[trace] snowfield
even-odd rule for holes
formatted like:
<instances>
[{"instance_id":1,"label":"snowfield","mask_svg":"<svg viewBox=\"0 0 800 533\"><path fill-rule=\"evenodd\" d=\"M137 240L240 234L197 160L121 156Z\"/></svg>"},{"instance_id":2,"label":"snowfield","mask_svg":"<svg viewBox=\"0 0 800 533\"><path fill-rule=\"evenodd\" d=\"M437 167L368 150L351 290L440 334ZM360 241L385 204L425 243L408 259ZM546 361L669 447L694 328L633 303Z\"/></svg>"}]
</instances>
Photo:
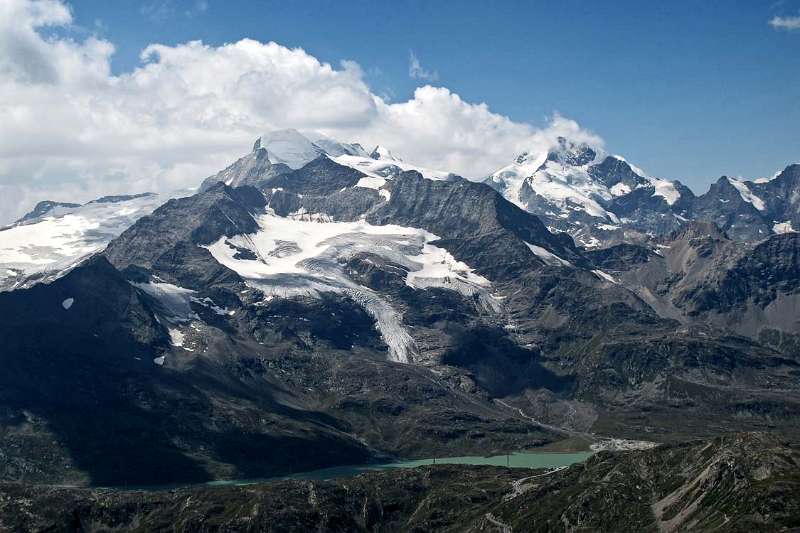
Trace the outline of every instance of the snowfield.
<instances>
[{"instance_id":1,"label":"snowfield","mask_svg":"<svg viewBox=\"0 0 800 533\"><path fill-rule=\"evenodd\" d=\"M361 172L374 180L365 183L380 184L370 188L378 188L384 184L386 179L390 179L401 172L410 171L417 171L426 178L434 180L443 180L448 178L451 174L447 172L433 170L406 163L390 155L386 156L381 155L379 159L373 158L378 157L377 150L382 147L378 147L374 153L374 157L347 154L330 158L338 164L352 168ZM360 184L357 186L370 186Z\"/></svg>"},{"instance_id":2,"label":"snowfield","mask_svg":"<svg viewBox=\"0 0 800 533\"><path fill-rule=\"evenodd\" d=\"M528 208L527 203L522 197L523 187L528 187L562 214L551 215L566 217L569 210L578 210L586 212L590 216L619 224L617 217L602 206L603 203L631 192L631 187L619 182L610 188L590 176L590 167L600 164L609 157L617 159L626 163L653 188L653 196L661 197L669 205L673 205L681 197L673 182L652 177L619 156L607 154L601 150L594 148L595 156L593 160L583 165L566 164L548 159L548 152L536 153L524 153L517 157L513 163L498 170L490 176L490 180L503 191L503 195L510 201L524 209Z\"/></svg>"},{"instance_id":3,"label":"snowfield","mask_svg":"<svg viewBox=\"0 0 800 533\"><path fill-rule=\"evenodd\" d=\"M372 261L375 256L406 271L406 285L418 289L437 287L447 288L475 298L488 310L497 310L500 306L491 295L491 282L474 272L468 265L455 259L449 252L433 244L439 237L423 230L394 225L376 226L364 222L328 222L322 217L305 213L289 219L268 214L257 218L261 229L257 233L222 238L206 247L218 262L236 272L250 285L264 292L267 297L317 296L323 292L339 292L347 295L365 309L376 321L376 326L389 347L390 357L397 362L410 362L417 351L413 340L404 328L401 315L386 298L355 282L346 274L347 262L357 256L363 261ZM244 249L255 255L257 259L244 259L239 253Z\"/></svg>"},{"instance_id":4,"label":"snowfield","mask_svg":"<svg viewBox=\"0 0 800 533\"><path fill-rule=\"evenodd\" d=\"M44 216L0 229L0 263L4 268L0 270L0 291L26 287L26 278L45 273L64 273L92 254L104 249L110 241L121 233L141 217L149 214L173 195L158 195L152 194L121 201L94 201L75 208L58 207Z\"/></svg>"}]
</instances>

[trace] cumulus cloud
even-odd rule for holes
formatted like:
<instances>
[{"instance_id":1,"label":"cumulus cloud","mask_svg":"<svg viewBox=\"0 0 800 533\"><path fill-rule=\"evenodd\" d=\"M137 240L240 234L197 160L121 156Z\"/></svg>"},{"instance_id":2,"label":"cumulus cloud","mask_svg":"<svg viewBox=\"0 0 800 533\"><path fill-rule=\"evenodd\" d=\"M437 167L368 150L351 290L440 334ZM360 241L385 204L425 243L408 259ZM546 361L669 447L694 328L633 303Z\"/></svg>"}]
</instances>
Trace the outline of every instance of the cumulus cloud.
<instances>
[{"instance_id":1,"label":"cumulus cloud","mask_svg":"<svg viewBox=\"0 0 800 533\"><path fill-rule=\"evenodd\" d=\"M438 73L435 71L429 71L423 68L419 60L412 49L409 52L409 66L408 73L410 78L433 82L438 80Z\"/></svg>"},{"instance_id":2,"label":"cumulus cloud","mask_svg":"<svg viewBox=\"0 0 800 533\"><path fill-rule=\"evenodd\" d=\"M800 16L791 16L783 17L779 16L775 16L767 22L776 30L784 30L789 31L796 30L800 30Z\"/></svg>"},{"instance_id":3,"label":"cumulus cloud","mask_svg":"<svg viewBox=\"0 0 800 533\"><path fill-rule=\"evenodd\" d=\"M560 134L598 145L602 141L570 120L556 115L543 129L491 112L487 105L466 102L446 88L420 87L407 102L390 103L371 91L358 64L347 61L335 66L321 62L301 49L247 39L214 47L195 41L172 46L153 44L142 50L140 66L121 75L112 75L110 65L114 44L98 38L78 40L45 31L54 27L68 27L72 21L69 7L59 0L3 0L0 4L0 154L0 224L22 215L37 200L85 201L106 194L171 190L193 186L247 151L256 137L267 130L290 127L320 132L343 141L357 141L367 146L382 143L409 161L426 167L443 169L476 179L486 175L523 150L547 149Z\"/></svg>"}]
</instances>

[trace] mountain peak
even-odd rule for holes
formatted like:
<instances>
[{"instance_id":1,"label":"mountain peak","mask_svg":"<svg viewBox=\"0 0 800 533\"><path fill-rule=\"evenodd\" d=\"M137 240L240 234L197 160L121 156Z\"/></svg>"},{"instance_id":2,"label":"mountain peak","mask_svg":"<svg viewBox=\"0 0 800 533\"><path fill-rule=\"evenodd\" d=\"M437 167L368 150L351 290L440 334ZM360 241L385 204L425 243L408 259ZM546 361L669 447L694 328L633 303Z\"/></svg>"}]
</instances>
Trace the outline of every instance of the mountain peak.
<instances>
[{"instance_id":1,"label":"mountain peak","mask_svg":"<svg viewBox=\"0 0 800 533\"><path fill-rule=\"evenodd\" d=\"M257 152L261 149L266 149L269 161L274 164L282 163L295 171L321 155L327 155L334 158L344 155L367 157L367 153L359 143L343 143L328 137L320 132L308 131L301 132L292 128L287 129L274 130L264 134L255 141L252 152Z\"/></svg>"},{"instance_id":2,"label":"mountain peak","mask_svg":"<svg viewBox=\"0 0 800 533\"><path fill-rule=\"evenodd\" d=\"M549 151L547 157L547 161L552 161L571 166L581 166L586 165L595 160L598 154L595 150L585 143L576 143L560 135L557 140L557 146Z\"/></svg>"},{"instance_id":3,"label":"mountain peak","mask_svg":"<svg viewBox=\"0 0 800 533\"><path fill-rule=\"evenodd\" d=\"M397 161L402 161L401 159L393 155L389 149L384 146L379 144L373 150L370 154L369 157L376 160Z\"/></svg>"},{"instance_id":4,"label":"mountain peak","mask_svg":"<svg viewBox=\"0 0 800 533\"><path fill-rule=\"evenodd\" d=\"M305 136L295 129L290 129L274 130L264 134L254 143L254 152L261 148L267 150L271 164L282 163L293 169L298 169L325 152Z\"/></svg>"},{"instance_id":5,"label":"mountain peak","mask_svg":"<svg viewBox=\"0 0 800 533\"><path fill-rule=\"evenodd\" d=\"M727 234L716 224L712 221L706 220L693 220L686 223L679 229L670 234L667 240L671 241L684 240L689 240L699 238L709 238L721 240L729 240Z\"/></svg>"},{"instance_id":6,"label":"mountain peak","mask_svg":"<svg viewBox=\"0 0 800 533\"><path fill-rule=\"evenodd\" d=\"M49 213L59 207L70 209L80 207L81 204L61 202L45 200L37 203L33 210L32 210L16 221L14 224L18 224L23 222L41 217Z\"/></svg>"}]
</instances>

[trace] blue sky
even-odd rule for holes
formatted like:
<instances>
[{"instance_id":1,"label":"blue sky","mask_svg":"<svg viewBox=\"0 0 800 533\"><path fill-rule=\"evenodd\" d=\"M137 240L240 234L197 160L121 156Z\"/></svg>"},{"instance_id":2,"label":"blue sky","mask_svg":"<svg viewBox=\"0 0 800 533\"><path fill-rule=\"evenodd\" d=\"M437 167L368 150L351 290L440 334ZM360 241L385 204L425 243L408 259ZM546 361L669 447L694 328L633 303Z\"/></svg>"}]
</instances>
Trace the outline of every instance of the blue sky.
<instances>
[{"instance_id":1,"label":"blue sky","mask_svg":"<svg viewBox=\"0 0 800 533\"><path fill-rule=\"evenodd\" d=\"M655 176L683 181L700 194L722 174L752 178L768 176L800 158L800 0L765 1L559 2L330 1L162 0L0 0L0 213L0 224L15 219L41 199L81 202L109 194L167 192L193 187L246 152L264 131L289 127L317 131L343 141L387 145L394 153L422 167L450 171L478 181L507 164L522 151L539 153L555 145L559 135L604 146Z\"/></svg>"},{"instance_id":2,"label":"blue sky","mask_svg":"<svg viewBox=\"0 0 800 533\"><path fill-rule=\"evenodd\" d=\"M722 173L752 177L769 174L790 162L800 160L800 31L777 30L767 23L772 17L800 15L800 2L633 2L438 2L408 1L380 2L206 0L132 2L128 1L78 0L71 2L75 23L114 43L117 49L111 64L115 72L126 72L139 64L139 52L150 43L176 44L197 39L214 46L246 37L301 48L321 60L336 65L345 58L359 63L373 92L398 102L409 99L418 84L444 85L469 102L486 102L492 110L518 121L542 124L555 110L602 136L610 150L622 154L655 175L680 179L700 192ZM424 70L437 75L429 81L409 77L409 55L412 50Z\"/></svg>"}]
</instances>

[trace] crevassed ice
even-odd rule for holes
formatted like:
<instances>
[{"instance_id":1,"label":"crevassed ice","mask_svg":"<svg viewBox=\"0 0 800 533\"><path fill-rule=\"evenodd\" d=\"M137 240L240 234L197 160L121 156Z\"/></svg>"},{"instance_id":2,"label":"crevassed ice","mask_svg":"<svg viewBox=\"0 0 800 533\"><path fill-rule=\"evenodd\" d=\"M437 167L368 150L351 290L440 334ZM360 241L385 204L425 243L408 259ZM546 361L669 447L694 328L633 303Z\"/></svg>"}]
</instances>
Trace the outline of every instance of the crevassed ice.
<instances>
[{"instance_id":1,"label":"crevassed ice","mask_svg":"<svg viewBox=\"0 0 800 533\"><path fill-rule=\"evenodd\" d=\"M310 217L304 220L284 218L268 214L257 218L261 229L257 233L222 238L206 247L219 263L237 272L248 284L261 290L268 296L290 297L302 295L317 296L322 292L339 292L347 295L359 304L375 319L377 327L389 348L391 359L401 362L410 362L416 352L413 340L403 326L401 316L382 295L353 281L345 272L345 262L359 254L370 254L407 270L406 284L414 288L445 287L476 298L488 309L496 309L497 305L490 293L491 283L443 249L430 243L439 237L424 230L393 225L377 226L364 222L321 222L325 217ZM256 259L235 258L242 247L255 253Z\"/></svg>"}]
</instances>

